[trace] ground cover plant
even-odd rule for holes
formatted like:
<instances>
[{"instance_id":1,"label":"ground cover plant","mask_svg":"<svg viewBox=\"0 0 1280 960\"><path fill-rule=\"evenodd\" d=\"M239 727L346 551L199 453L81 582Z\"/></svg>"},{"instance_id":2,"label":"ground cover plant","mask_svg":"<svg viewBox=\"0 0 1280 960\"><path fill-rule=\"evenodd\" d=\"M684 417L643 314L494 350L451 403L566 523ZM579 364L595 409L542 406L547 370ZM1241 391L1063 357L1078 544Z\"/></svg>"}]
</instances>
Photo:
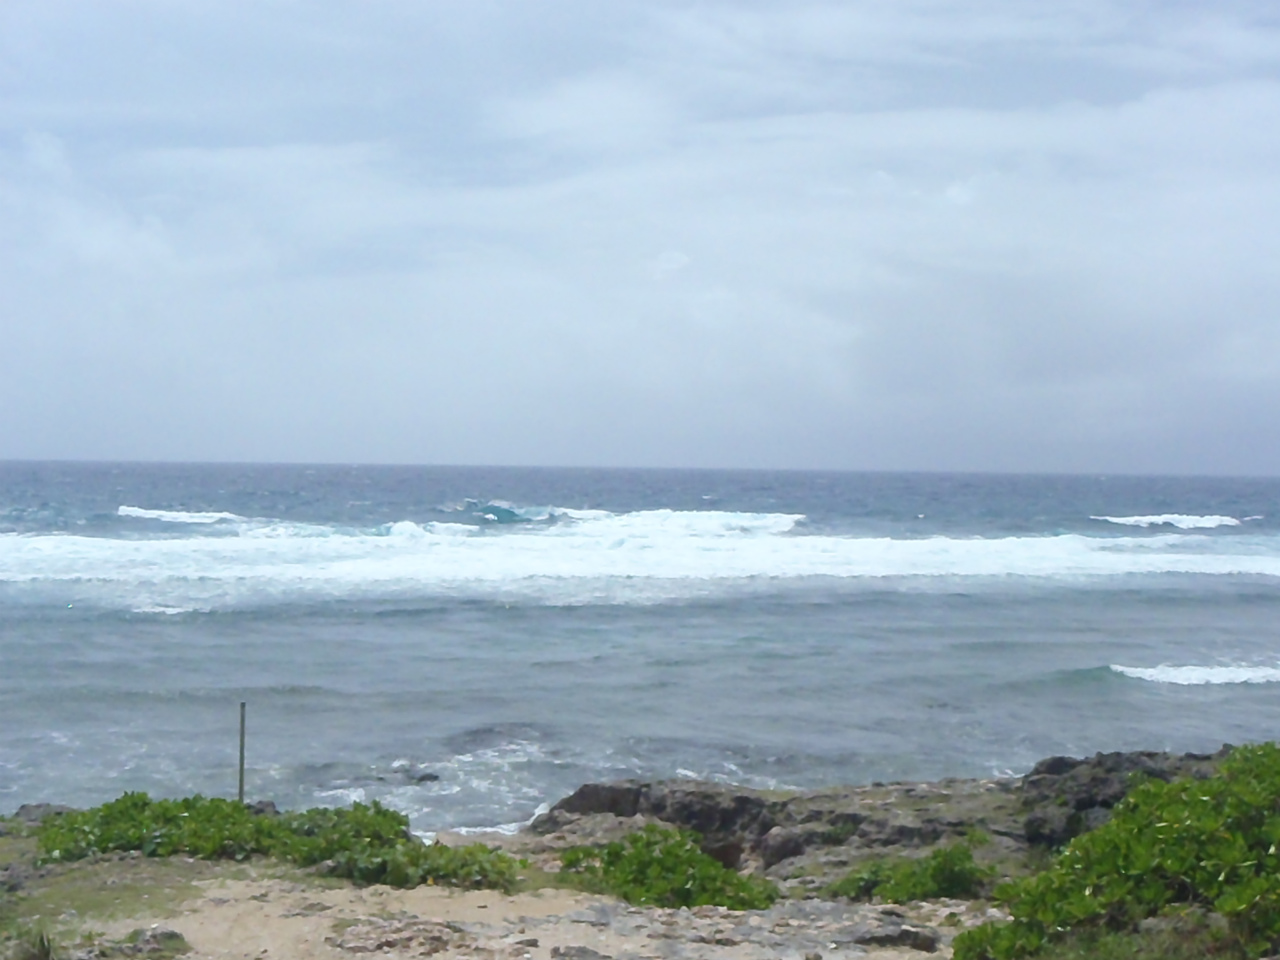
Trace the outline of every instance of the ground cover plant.
<instances>
[{"instance_id":1,"label":"ground cover plant","mask_svg":"<svg viewBox=\"0 0 1280 960\"><path fill-rule=\"evenodd\" d=\"M887 902L903 903L915 900L946 898L974 899L980 895L991 878L993 871L976 863L973 856L973 846L984 838L975 838L968 841L937 848L924 857L875 860L856 868L845 877L827 888L828 895L868 900L876 895Z\"/></svg>"},{"instance_id":2,"label":"ground cover plant","mask_svg":"<svg viewBox=\"0 0 1280 960\"><path fill-rule=\"evenodd\" d=\"M1043 873L998 887L995 896L1009 907L1012 921L986 924L956 937L955 960L1015 960L1084 936L1128 933L1146 918L1171 917L1197 910L1222 917L1224 929L1214 935L1215 949L1224 955L1259 957L1280 947L1280 746L1270 743L1236 749L1214 777L1170 782L1150 781L1137 785L1116 807L1110 822L1073 840Z\"/></svg>"},{"instance_id":3,"label":"ground cover plant","mask_svg":"<svg viewBox=\"0 0 1280 960\"><path fill-rule=\"evenodd\" d=\"M207 859L243 860L254 855L274 857L303 866L325 864L327 872L362 883L382 883L405 888L427 883L473 888L513 889L517 878L517 861L480 843L458 848L423 843L409 833L407 817L375 802L339 809L316 809L270 816L255 814L240 802L198 796L177 800L153 800L143 793L130 793L98 808L47 818L36 833L42 863L76 860L116 851L139 851L147 856L163 857L180 854Z\"/></svg>"},{"instance_id":4,"label":"ground cover plant","mask_svg":"<svg viewBox=\"0 0 1280 960\"><path fill-rule=\"evenodd\" d=\"M1141 931L1119 932L1091 929L1071 933L1048 944L1036 960L1245 960L1246 956L1238 943L1223 939L1220 934L1205 926L1158 931Z\"/></svg>"},{"instance_id":5,"label":"ground cover plant","mask_svg":"<svg viewBox=\"0 0 1280 960\"><path fill-rule=\"evenodd\" d=\"M692 831L665 829L650 825L620 840L598 847L578 847L562 853L562 875L570 882L590 892L608 893L632 903L672 908L715 905L741 910L766 908L778 898L779 892L773 884L759 878L741 876L700 850L700 837Z\"/></svg>"}]
</instances>

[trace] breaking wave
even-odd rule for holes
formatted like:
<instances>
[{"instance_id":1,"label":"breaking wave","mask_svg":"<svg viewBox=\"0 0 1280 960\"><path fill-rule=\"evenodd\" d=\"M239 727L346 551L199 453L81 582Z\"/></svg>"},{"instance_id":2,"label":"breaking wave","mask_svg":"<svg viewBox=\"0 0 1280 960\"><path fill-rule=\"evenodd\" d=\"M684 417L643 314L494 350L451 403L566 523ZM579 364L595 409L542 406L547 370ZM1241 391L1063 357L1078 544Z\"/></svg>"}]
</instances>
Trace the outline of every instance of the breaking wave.
<instances>
[{"instance_id":1,"label":"breaking wave","mask_svg":"<svg viewBox=\"0 0 1280 960\"><path fill-rule=\"evenodd\" d=\"M1164 665L1148 668L1111 665L1112 671L1131 678L1158 683L1180 685L1254 684L1280 682L1280 666L1232 666Z\"/></svg>"},{"instance_id":2,"label":"breaking wave","mask_svg":"<svg viewBox=\"0 0 1280 960\"><path fill-rule=\"evenodd\" d=\"M206 524L216 523L220 521L241 521L246 519L235 514L224 512L192 512L145 509L133 506L121 505L117 511L117 516L144 519L150 519L173 523Z\"/></svg>"},{"instance_id":3,"label":"breaking wave","mask_svg":"<svg viewBox=\"0 0 1280 960\"><path fill-rule=\"evenodd\" d=\"M504 500L490 500L483 503L476 500L467 500L459 505L445 507L445 511L456 511L464 513L483 523L500 524L523 523L534 523L562 518L573 519L597 519L609 516L609 511L565 508L553 506L519 506Z\"/></svg>"},{"instance_id":4,"label":"breaking wave","mask_svg":"<svg viewBox=\"0 0 1280 960\"><path fill-rule=\"evenodd\" d=\"M1131 575L1189 575L1280 577L1280 538L1269 536L1214 538L1199 534L1165 533L1135 537L1093 537L1077 534L1035 536L898 538L842 535L814 531L800 514L657 509L626 513L522 507L504 507L524 522L397 522L364 529L266 519L250 520L225 512L183 512L120 507L122 516L194 525L186 535L109 537L66 534L0 535L0 586L145 612L191 611L302 601L505 593L554 603L645 603L706 594L736 583L749 589L812 577L871 582L889 579L986 578L1088 582ZM475 506L492 513L495 501Z\"/></svg>"},{"instance_id":5,"label":"breaking wave","mask_svg":"<svg viewBox=\"0 0 1280 960\"><path fill-rule=\"evenodd\" d=\"M1102 521L1120 525L1147 528L1153 526L1169 525L1181 529L1211 529L1226 526L1241 526L1242 520L1233 517L1217 515L1206 515L1163 514L1153 515L1120 517L1102 516L1090 516L1092 520ZM1256 517L1247 519L1261 519Z\"/></svg>"}]
</instances>

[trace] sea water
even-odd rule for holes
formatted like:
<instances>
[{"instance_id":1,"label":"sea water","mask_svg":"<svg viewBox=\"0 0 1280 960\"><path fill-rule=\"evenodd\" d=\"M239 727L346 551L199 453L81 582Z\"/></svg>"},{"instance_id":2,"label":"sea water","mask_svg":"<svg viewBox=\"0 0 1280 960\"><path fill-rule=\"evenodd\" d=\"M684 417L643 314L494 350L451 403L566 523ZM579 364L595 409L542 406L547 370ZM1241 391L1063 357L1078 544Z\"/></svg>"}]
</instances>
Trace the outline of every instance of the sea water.
<instances>
[{"instance_id":1,"label":"sea water","mask_svg":"<svg viewBox=\"0 0 1280 960\"><path fill-rule=\"evenodd\" d=\"M692 777L769 787L1021 773L1043 756L1130 748L1196 750L1280 736L1280 481L1237 479L402 467L0 463L0 811L30 800L92 805L133 789L158 795L235 794L239 702L248 703L248 794L293 807L378 799L410 814L418 831L516 825L583 782L628 777Z\"/></svg>"}]
</instances>

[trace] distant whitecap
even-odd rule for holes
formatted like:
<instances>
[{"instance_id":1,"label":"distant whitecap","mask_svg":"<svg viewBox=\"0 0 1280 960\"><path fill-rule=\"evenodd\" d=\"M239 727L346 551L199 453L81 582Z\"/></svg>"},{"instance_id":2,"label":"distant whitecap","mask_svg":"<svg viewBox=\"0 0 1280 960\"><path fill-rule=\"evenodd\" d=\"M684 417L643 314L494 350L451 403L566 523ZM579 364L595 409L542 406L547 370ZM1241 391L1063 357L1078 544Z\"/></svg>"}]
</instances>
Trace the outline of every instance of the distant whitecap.
<instances>
[{"instance_id":1,"label":"distant whitecap","mask_svg":"<svg viewBox=\"0 0 1280 960\"><path fill-rule=\"evenodd\" d=\"M209 524L221 521L240 521L244 518L232 513L222 512L192 512L146 509L122 504L117 511L117 516L157 520L166 522L177 523Z\"/></svg>"}]
</instances>

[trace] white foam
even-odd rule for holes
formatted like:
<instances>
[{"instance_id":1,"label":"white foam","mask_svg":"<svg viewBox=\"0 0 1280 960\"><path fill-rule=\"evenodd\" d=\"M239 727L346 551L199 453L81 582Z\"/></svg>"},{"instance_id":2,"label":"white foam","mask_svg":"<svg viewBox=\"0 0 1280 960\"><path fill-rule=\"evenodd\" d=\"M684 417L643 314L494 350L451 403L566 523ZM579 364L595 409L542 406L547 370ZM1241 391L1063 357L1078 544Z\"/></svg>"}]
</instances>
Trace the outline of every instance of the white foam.
<instances>
[{"instance_id":1,"label":"white foam","mask_svg":"<svg viewBox=\"0 0 1280 960\"><path fill-rule=\"evenodd\" d=\"M1158 515L1130 516L1126 517L1091 516L1090 519L1108 522L1121 525L1146 528L1153 526L1168 525L1181 529L1210 529L1225 526L1241 526L1241 520L1230 516L1206 515L1162 514Z\"/></svg>"},{"instance_id":2,"label":"white foam","mask_svg":"<svg viewBox=\"0 0 1280 960\"><path fill-rule=\"evenodd\" d=\"M122 504L117 511L118 516L145 519L151 519L174 523L209 524L221 521L240 521L245 518L231 513L221 512L192 512L146 509Z\"/></svg>"},{"instance_id":3,"label":"white foam","mask_svg":"<svg viewBox=\"0 0 1280 960\"><path fill-rule=\"evenodd\" d=\"M480 827L470 827L464 826L452 828L449 832L465 836L492 835L513 836L517 834L523 829L530 826L537 818L550 810L551 805L544 801L537 806L533 814L525 820Z\"/></svg>"},{"instance_id":4,"label":"white foam","mask_svg":"<svg viewBox=\"0 0 1280 960\"><path fill-rule=\"evenodd\" d=\"M1234 684L1280 682L1280 666L1247 666L1239 665L1209 666L1190 665L1178 666L1166 664L1151 668L1132 667L1120 665L1111 665L1111 670L1128 677L1158 683L1184 685Z\"/></svg>"},{"instance_id":5,"label":"white foam","mask_svg":"<svg viewBox=\"0 0 1280 960\"><path fill-rule=\"evenodd\" d=\"M366 791L362 788L356 787L354 788L338 788L317 791L316 796L335 806L348 806L355 803L366 803Z\"/></svg>"},{"instance_id":6,"label":"white foam","mask_svg":"<svg viewBox=\"0 0 1280 960\"><path fill-rule=\"evenodd\" d=\"M621 514L598 511L565 512L561 523L486 526L404 521L366 530L268 520L235 520L211 537L193 527L190 536L116 539L65 534L0 536L0 584L72 585L79 599L133 610L218 609L253 604L351 598L395 598L498 593L555 603L649 603L808 578L858 580L950 578L1024 578L1066 581L1167 574L1280 577L1280 536L1260 535L1214 538L1191 532L1099 537L1072 534L1051 536L898 539L809 533L798 514L652 510ZM234 514L187 514L226 519Z\"/></svg>"}]
</instances>

